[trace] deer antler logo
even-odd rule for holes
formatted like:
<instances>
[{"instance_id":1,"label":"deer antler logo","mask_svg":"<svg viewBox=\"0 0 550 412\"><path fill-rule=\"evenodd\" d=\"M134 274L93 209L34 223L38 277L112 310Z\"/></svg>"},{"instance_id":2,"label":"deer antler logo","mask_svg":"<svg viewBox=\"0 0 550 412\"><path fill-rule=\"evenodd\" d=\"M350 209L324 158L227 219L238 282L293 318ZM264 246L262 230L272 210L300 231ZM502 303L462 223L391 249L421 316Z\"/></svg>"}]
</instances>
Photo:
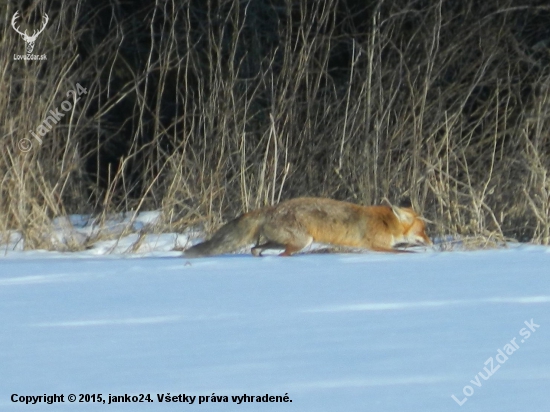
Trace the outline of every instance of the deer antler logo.
<instances>
[{"instance_id":1,"label":"deer antler logo","mask_svg":"<svg viewBox=\"0 0 550 412\"><path fill-rule=\"evenodd\" d=\"M19 11L16 11L12 18L11 23L13 28L17 33L21 35L22 39L27 43L26 49L27 51L27 55L31 54L33 50L35 42L38 36L45 28L49 19L48 15L44 14L42 23L42 27L38 30L34 30L32 35L30 37L26 32L21 32L17 26L16 28L16 21L19 16Z\"/></svg>"}]
</instances>

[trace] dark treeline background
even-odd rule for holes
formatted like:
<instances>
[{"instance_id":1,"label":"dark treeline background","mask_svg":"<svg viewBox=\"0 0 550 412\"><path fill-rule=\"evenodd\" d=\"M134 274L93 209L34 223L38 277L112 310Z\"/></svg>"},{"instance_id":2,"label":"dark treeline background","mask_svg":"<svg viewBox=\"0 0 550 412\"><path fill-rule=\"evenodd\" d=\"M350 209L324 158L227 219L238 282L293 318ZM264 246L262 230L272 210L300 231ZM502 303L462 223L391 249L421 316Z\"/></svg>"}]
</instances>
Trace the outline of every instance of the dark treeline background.
<instances>
[{"instance_id":1,"label":"dark treeline background","mask_svg":"<svg viewBox=\"0 0 550 412\"><path fill-rule=\"evenodd\" d=\"M398 0L394 1L338 0L100 1L10 1L2 8L1 91L0 230L21 229L30 247L45 243L42 233L53 217L73 213L93 213L103 216L118 211L162 209L166 230L202 223L209 230L240 212L297 196L325 196L366 204L408 201L432 222L431 235L452 234L498 241L509 238L550 244L550 7L546 2L501 0ZM12 15L19 9L18 25L29 34L40 26L44 12L50 17L44 32L38 35L33 53L47 55L47 61L14 61L13 54L24 54L26 44L11 26ZM73 107L39 142L30 135L66 99ZM66 93L78 84L87 89L77 102Z\"/></svg>"}]
</instances>

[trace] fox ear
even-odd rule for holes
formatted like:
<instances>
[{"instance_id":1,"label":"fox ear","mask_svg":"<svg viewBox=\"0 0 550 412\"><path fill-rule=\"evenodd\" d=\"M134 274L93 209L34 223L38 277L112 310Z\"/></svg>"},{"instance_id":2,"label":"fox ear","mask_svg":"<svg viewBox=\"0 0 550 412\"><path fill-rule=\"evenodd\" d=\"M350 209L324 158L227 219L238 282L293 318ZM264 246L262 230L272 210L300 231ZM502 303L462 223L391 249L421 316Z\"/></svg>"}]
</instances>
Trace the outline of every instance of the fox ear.
<instances>
[{"instance_id":1,"label":"fox ear","mask_svg":"<svg viewBox=\"0 0 550 412\"><path fill-rule=\"evenodd\" d=\"M393 212L400 222L408 224L412 224L414 220L414 215L412 214L408 211L402 208L392 205L391 207Z\"/></svg>"}]
</instances>

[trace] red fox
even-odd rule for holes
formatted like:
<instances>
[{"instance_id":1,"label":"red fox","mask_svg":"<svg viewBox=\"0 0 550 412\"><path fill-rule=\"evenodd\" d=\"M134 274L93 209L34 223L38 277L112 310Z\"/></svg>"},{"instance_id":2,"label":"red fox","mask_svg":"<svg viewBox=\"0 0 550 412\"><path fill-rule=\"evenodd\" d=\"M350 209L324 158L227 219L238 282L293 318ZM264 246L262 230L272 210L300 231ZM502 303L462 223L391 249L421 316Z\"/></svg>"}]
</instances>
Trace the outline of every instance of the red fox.
<instances>
[{"instance_id":1,"label":"red fox","mask_svg":"<svg viewBox=\"0 0 550 412\"><path fill-rule=\"evenodd\" d=\"M289 256L308 246L313 242L335 245L364 248L376 251L391 252L404 252L394 247L406 245L432 245L431 239L425 234L425 221L410 208L401 208L393 206L372 206L368 207L326 198L295 198L270 207L266 207L244 214L221 227L209 240L191 247L184 252L185 257L193 257L208 256L231 252L255 242L252 252L253 256L260 256L265 249L285 249L279 256ZM261 238L266 243L260 244Z\"/></svg>"},{"instance_id":2,"label":"red fox","mask_svg":"<svg viewBox=\"0 0 550 412\"><path fill-rule=\"evenodd\" d=\"M265 249L285 249L279 256L290 256L315 242L343 246L358 247L383 252L405 252L394 248L407 245L432 245L431 239L426 235L426 227L424 221L410 207L402 208L394 206L363 206L331 199L310 197L302 197L253 211L242 215L223 226L213 235L211 239L187 249L184 253L186 257L210 256L234 251L249 244L256 242L252 250L253 256L260 256ZM266 242L260 245L260 238Z\"/></svg>"}]
</instances>

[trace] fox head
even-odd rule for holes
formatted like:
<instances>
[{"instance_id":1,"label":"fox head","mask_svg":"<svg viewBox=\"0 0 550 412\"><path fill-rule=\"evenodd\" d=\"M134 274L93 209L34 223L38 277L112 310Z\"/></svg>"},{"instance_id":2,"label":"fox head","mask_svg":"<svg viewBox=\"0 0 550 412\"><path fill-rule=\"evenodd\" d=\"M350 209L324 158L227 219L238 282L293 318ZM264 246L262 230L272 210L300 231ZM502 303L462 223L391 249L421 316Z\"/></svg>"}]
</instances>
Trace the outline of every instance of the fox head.
<instances>
[{"instance_id":1,"label":"fox head","mask_svg":"<svg viewBox=\"0 0 550 412\"><path fill-rule=\"evenodd\" d=\"M394 214L402 225L403 227L403 233L395 239L395 244L420 245L432 245L432 242L425 232L425 220L415 213L412 208L407 207L401 208L392 205L391 207Z\"/></svg>"}]
</instances>

